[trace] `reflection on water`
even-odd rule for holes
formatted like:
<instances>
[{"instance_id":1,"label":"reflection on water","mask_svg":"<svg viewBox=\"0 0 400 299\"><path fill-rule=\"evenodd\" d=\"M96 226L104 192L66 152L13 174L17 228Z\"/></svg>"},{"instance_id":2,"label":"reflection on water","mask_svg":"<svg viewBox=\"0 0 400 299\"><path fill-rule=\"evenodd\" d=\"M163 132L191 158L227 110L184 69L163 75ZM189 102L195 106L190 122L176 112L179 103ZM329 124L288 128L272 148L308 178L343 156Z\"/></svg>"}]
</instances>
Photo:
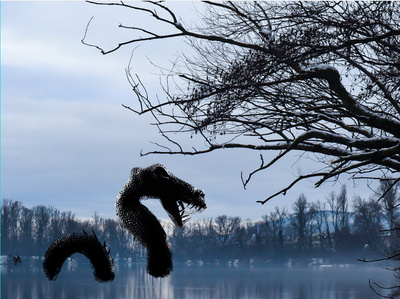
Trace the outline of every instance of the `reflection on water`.
<instances>
[{"instance_id":1,"label":"reflection on water","mask_svg":"<svg viewBox=\"0 0 400 299\"><path fill-rule=\"evenodd\" d=\"M350 267L319 267L297 268L283 268L262 266L239 266L235 267L207 265L199 266L176 265L171 275L166 278L154 278L146 274L145 264L116 264L116 279L110 283L99 283L95 281L89 263L65 264L56 281L52 282L48 281L41 269L40 265L32 266L23 263L16 266L11 264L1 266L1 298L18 299L41 298L51 299L56 298L91 298L101 299L105 298L164 299L254 299L258 298L289 299L360 299L379 298L368 286L369 279L385 286L394 285L395 280L391 272L376 266Z\"/></svg>"}]
</instances>

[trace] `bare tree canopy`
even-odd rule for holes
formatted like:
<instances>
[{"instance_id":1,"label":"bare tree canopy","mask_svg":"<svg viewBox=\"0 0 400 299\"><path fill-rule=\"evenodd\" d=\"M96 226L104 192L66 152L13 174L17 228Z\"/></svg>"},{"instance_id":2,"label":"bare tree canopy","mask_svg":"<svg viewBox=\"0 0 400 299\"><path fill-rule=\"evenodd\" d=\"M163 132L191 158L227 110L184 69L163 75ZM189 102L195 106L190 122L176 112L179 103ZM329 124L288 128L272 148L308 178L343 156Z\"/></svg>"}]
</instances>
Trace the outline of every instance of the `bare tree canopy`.
<instances>
[{"instance_id":1,"label":"bare tree canopy","mask_svg":"<svg viewBox=\"0 0 400 299\"><path fill-rule=\"evenodd\" d=\"M196 25L186 23L165 4L158 2L129 5L122 2L92 4L115 5L132 9L133 14L143 13L157 20L163 29L170 28L170 33L160 33L146 28L146 24L136 27L121 24L120 28L132 30L132 39L124 41L110 51L92 44L105 55L127 45L147 41L183 37L196 52L195 57L181 56L166 75L170 82L179 77L185 83L176 85L179 94L172 94L166 85L163 99L150 97L138 77L126 70L140 104L140 111L126 106L138 114L152 114L156 125L168 143L149 153L195 155L226 148L243 148L260 151L277 150L277 155L270 161L265 161L261 154L261 165L242 180L245 187L255 173L266 169L293 151L315 154L321 166L320 170L300 175L285 188L273 194L262 202L285 192L302 179L318 178L317 187L328 180L334 180L346 172L354 179L381 179L400 172L400 2L333 2L329 1L307 2L205 2L205 11L200 14L202 22ZM204 139L204 148L187 148L172 138L175 133L196 135ZM400 181L398 175L392 182Z\"/></svg>"}]
</instances>

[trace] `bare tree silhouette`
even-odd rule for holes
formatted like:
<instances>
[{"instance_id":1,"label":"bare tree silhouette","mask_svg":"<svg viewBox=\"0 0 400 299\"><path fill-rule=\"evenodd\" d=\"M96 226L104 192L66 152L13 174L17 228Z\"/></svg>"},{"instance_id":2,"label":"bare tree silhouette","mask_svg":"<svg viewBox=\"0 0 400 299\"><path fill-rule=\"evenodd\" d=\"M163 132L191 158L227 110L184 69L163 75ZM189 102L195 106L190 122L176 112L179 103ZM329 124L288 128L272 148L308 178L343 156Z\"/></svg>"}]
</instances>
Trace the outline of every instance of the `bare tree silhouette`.
<instances>
[{"instance_id":1,"label":"bare tree silhouette","mask_svg":"<svg viewBox=\"0 0 400 299\"><path fill-rule=\"evenodd\" d=\"M88 2L99 5L119 6L132 10L132 14L146 14L158 21L163 30L159 32L146 28L146 24L119 25L120 29L132 31L132 39L122 41L110 50L86 42L89 24L82 42L98 49L105 55L130 44L175 38L185 38L196 52L196 57L188 57L183 54L166 75L169 83L176 79L182 80L187 87L177 86L179 94L172 94L166 85L164 98L151 97L129 67L127 75L138 98L140 109L125 107L140 115L151 114L167 144L149 153L195 155L228 148L242 148L259 151L277 150L276 158L266 162L261 154L261 165L242 180L245 187L254 174L268 168L293 151L309 153L321 164L320 170L299 174L295 180L260 202L264 203L271 198L288 190L299 181L310 178L317 178L316 187L345 173L356 179L377 179L400 171L400 106L399 102L400 66L400 2L390 2L204 2L204 12L200 14L202 23L194 26L184 22L184 16L177 16L166 4L155 2L128 5L123 2ZM173 138L175 133L199 136L204 140L205 148L187 147ZM166 27L171 31L165 34Z\"/></svg>"}]
</instances>

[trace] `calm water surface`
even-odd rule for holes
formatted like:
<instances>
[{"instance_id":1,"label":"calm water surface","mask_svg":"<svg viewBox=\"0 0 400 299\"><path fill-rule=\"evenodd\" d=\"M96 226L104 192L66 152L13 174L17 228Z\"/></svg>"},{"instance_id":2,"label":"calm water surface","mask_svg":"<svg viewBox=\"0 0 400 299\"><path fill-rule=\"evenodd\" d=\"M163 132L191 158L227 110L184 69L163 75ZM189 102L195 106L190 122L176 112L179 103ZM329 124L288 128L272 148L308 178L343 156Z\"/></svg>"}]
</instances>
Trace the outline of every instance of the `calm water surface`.
<instances>
[{"instance_id":1,"label":"calm water surface","mask_svg":"<svg viewBox=\"0 0 400 299\"><path fill-rule=\"evenodd\" d=\"M48 299L61 298L125 299L252 299L260 298L283 299L360 299L379 298L369 287L368 283L369 279L383 286L395 285L394 273L376 266L346 266L294 268L244 265L240 266L220 266L208 265L198 266L176 265L171 275L166 278L156 279L146 274L145 265L137 264L116 264L116 279L110 283L99 283L95 281L89 263L65 264L56 281L49 282L39 266L30 266L23 263L18 265L10 264L1 266L1 299L15 299L44 298Z\"/></svg>"}]
</instances>

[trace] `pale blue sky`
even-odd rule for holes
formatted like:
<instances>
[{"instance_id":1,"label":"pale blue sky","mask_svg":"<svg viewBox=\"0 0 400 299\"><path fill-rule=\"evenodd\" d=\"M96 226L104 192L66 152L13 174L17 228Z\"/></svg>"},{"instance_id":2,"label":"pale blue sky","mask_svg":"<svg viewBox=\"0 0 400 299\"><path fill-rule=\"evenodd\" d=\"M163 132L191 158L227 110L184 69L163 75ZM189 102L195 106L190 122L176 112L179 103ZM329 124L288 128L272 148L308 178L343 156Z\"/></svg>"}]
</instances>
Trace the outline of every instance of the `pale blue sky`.
<instances>
[{"instance_id":1,"label":"pale blue sky","mask_svg":"<svg viewBox=\"0 0 400 299\"><path fill-rule=\"evenodd\" d=\"M163 163L173 174L205 191L208 209L197 217L206 218L224 214L259 220L276 206L289 206L303 192L310 201L322 200L332 191L339 192L341 185L326 184L321 188L315 190L312 182L303 182L288 192L286 196L278 196L263 206L255 202L281 189L293 180L299 168L305 171L314 164L309 160L302 160L297 164L298 157L292 155L274 167L255 176L245 191L242 186L240 172L248 173L259 165L259 152L242 150L224 150L200 156L180 156L152 155L144 157L139 156L140 150L149 151L156 149L149 141L163 142L155 126L150 126L151 118L134 114L120 105L125 104L133 107L137 105L135 97L125 77L125 72L133 46L128 46L105 57L95 49L82 45L80 41L83 36L87 22L94 16L86 41L110 48L131 33L117 28L118 23L152 26L148 17L125 9L91 5L82 1L75 2L1 2L1 197L21 201L28 207L40 204L51 205L63 211L71 210L78 218L89 218L96 210L102 217L115 218L115 197L126 181L132 167ZM162 97L157 72L145 56L157 64L168 67L178 51L191 52L181 39L142 44L136 51L133 60L133 72L138 73L153 96L157 93ZM196 18L190 2L168 3L178 10L183 22L189 23ZM356 190L352 188L353 183L343 178L340 182L347 184L350 198L356 193L368 198L372 194L363 182ZM158 202L153 200L145 203L159 218L168 218ZM185 145L193 141L189 138L180 138ZM265 154L265 160L273 158L273 152Z\"/></svg>"}]
</instances>

